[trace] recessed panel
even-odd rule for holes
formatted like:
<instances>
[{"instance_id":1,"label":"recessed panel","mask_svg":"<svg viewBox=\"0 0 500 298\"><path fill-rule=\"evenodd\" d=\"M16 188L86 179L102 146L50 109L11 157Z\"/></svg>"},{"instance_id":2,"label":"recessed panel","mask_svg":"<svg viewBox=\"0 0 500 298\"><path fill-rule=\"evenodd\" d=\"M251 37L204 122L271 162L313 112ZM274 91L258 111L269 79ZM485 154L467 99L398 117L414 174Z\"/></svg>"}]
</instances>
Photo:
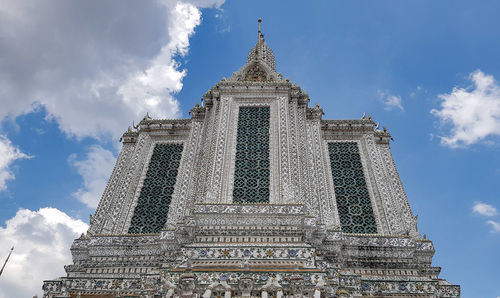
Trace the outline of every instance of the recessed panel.
<instances>
[{"instance_id":1,"label":"recessed panel","mask_svg":"<svg viewBox=\"0 0 500 298\"><path fill-rule=\"evenodd\" d=\"M342 230L347 233L377 233L377 228L365 179L359 151L357 143L353 142L333 142L328 144L331 167L339 216Z\"/></svg>"},{"instance_id":2,"label":"recessed panel","mask_svg":"<svg viewBox=\"0 0 500 298\"><path fill-rule=\"evenodd\" d=\"M128 233L134 234L145 233L159 233L166 222L169 208L176 181L177 174L182 154L183 148L183 144L156 144L152 155L136 208L135 208Z\"/></svg>"},{"instance_id":3,"label":"recessed panel","mask_svg":"<svg viewBox=\"0 0 500 298\"><path fill-rule=\"evenodd\" d=\"M270 107L239 107L237 138L233 195L233 202L238 203L269 203L269 182L270 178L269 151Z\"/></svg>"}]
</instances>

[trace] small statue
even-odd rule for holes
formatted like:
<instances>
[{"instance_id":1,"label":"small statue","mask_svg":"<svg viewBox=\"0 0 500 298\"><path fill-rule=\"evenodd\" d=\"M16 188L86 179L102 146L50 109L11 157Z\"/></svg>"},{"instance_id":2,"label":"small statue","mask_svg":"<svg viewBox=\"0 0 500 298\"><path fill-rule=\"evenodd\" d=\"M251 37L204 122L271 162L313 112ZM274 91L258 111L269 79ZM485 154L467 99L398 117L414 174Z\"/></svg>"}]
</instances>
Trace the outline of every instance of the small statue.
<instances>
[{"instance_id":1,"label":"small statue","mask_svg":"<svg viewBox=\"0 0 500 298\"><path fill-rule=\"evenodd\" d=\"M186 272L180 276L179 284L179 288L183 296L189 296L193 295L193 292L195 288L195 276L191 273Z\"/></svg>"},{"instance_id":2,"label":"small statue","mask_svg":"<svg viewBox=\"0 0 500 298\"><path fill-rule=\"evenodd\" d=\"M251 296L251 292L253 289L253 282L254 284L253 278L249 275L245 275L243 276L242 276L239 282L239 288L241 292L241 296L245 297L249 297Z\"/></svg>"}]
</instances>

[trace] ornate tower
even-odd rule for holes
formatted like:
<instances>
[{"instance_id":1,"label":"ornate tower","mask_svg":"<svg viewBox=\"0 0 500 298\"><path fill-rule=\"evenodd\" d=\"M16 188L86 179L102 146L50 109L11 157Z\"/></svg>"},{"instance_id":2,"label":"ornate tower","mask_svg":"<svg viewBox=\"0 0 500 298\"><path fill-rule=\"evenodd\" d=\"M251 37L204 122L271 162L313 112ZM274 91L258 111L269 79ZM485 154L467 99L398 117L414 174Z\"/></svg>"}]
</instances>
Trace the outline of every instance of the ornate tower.
<instances>
[{"instance_id":1,"label":"ornate tower","mask_svg":"<svg viewBox=\"0 0 500 298\"><path fill-rule=\"evenodd\" d=\"M44 282L44 297L325 297L459 297L461 288L438 278L440 268L431 266L434 249L431 241L421 237L392 157L389 145L390 133L377 129L369 116L354 120L323 120L321 106L308 107L309 98L306 92L277 73L274 55L261 34L259 21L258 42L248 55L246 64L229 79L223 79L203 96L204 105L192 108L189 119L165 120L144 117L136 130L128 130L122 137L123 147L87 233L74 241L72 246L73 264L65 267L68 276Z\"/></svg>"}]
</instances>

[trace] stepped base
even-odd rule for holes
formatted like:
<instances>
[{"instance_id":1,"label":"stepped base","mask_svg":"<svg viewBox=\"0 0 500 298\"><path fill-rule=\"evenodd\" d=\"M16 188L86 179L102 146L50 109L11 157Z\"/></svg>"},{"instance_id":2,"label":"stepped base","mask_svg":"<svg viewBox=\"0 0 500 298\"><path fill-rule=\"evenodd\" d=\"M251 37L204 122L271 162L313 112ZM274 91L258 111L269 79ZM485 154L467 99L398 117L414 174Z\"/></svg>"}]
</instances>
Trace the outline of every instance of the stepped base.
<instances>
[{"instance_id":1,"label":"stepped base","mask_svg":"<svg viewBox=\"0 0 500 298\"><path fill-rule=\"evenodd\" d=\"M336 230L326 230L307 214L303 205L205 205L197 205L196 212L179 227L153 235L128 235L88 236L75 240L72 249L74 265L66 266L68 277L44 282L44 297L208 297L412 297L460 297L460 288L438 278L440 268L430 266L434 250L431 241L410 236L346 234ZM273 220L263 220L256 222L256 218Z\"/></svg>"}]
</instances>

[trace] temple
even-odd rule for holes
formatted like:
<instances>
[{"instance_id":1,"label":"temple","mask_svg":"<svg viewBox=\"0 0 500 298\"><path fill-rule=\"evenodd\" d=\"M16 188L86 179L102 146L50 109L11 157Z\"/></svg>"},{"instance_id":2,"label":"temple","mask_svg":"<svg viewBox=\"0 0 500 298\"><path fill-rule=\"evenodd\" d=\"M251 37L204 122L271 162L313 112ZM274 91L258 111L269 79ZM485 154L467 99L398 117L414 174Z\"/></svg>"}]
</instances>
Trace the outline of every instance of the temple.
<instances>
[{"instance_id":1,"label":"temple","mask_svg":"<svg viewBox=\"0 0 500 298\"><path fill-rule=\"evenodd\" d=\"M309 106L309 94L276 72L275 56L260 32L260 19L257 44L250 51L245 65L228 79L223 79L203 95L203 103L192 108L188 119L162 120L145 116L140 123L123 134L123 145L114 169L95 213L91 218L88 232L75 240L71 248L73 264L65 266L67 276L43 282L44 297L290 297L460 297L460 287L439 278L440 268L431 265L434 249L432 242L421 235L417 229L417 218L413 215L390 150L391 136L385 128L379 129L370 116L348 120L324 120L321 106Z\"/></svg>"}]
</instances>

